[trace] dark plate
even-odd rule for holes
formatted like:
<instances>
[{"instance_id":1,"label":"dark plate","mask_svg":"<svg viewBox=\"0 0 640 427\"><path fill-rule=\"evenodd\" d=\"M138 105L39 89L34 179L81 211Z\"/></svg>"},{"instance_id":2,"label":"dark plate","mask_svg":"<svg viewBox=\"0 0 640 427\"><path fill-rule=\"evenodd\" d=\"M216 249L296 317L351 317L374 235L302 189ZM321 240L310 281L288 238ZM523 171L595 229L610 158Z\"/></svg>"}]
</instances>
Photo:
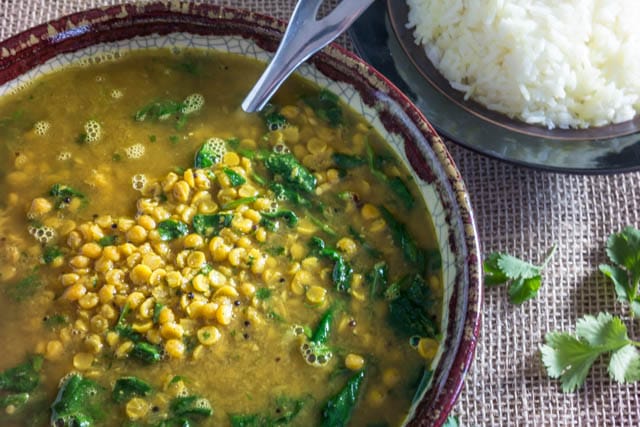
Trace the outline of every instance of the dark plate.
<instances>
[{"instance_id":1,"label":"dark plate","mask_svg":"<svg viewBox=\"0 0 640 427\"><path fill-rule=\"evenodd\" d=\"M464 101L461 93L452 89L444 77L440 75L427 58L422 48L414 44L412 30L405 29L409 9L403 0L396 0L387 2L378 1L352 26L350 33L358 54L384 74L409 96L442 135L468 148L498 159L534 168L560 172L581 173L613 173L640 170L640 118L620 124L584 130L551 130L522 123L487 109L474 102Z\"/></svg>"}]
</instances>

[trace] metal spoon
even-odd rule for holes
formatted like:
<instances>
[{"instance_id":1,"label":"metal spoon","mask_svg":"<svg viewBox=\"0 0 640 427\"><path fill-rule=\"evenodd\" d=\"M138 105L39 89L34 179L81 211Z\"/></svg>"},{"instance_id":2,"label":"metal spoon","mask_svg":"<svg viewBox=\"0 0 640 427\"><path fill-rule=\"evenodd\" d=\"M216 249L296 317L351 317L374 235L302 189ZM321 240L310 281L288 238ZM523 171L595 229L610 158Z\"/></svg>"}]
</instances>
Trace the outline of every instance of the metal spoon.
<instances>
[{"instance_id":1,"label":"metal spoon","mask_svg":"<svg viewBox=\"0 0 640 427\"><path fill-rule=\"evenodd\" d=\"M320 20L316 19L320 7L324 0L299 0L294 10L283 38L272 60L258 81L249 93L242 103L242 109L247 112L253 112L260 111L267 103L281 85L296 68L313 54L327 45L342 33L372 4L374 0L343 0L326 16Z\"/></svg>"}]
</instances>

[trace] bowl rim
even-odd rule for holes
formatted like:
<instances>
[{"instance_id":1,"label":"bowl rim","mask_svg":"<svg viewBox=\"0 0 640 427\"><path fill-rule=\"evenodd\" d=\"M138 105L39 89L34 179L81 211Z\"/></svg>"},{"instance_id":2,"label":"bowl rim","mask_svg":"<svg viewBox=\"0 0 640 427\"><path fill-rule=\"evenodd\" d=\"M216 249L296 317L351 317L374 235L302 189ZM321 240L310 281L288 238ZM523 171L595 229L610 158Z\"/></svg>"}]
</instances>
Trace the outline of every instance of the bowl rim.
<instances>
[{"instance_id":1,"label":"bowl rim","mask_svg":"<svg viewBox=\"0 0 640 427\"><path fill-rule=\"evenodd\" d=\"M0 86L56 56L100 43L127 39L140 34L134 25L149 25L151 29L171 28L172 32L187 31L183 26L196 31L214 23L219 24L215 33L223 34L231 29L237 34L242 30L242 37L250 38L263 49L274 52L286 26L286 21L248 10L225 6L179 1L166 0L105 6L76 12L27 29L0 42ZM463 249L466 253L464 278L467 294L461 296L463 301L452 301L463 306L462 333L455 338L452 361L441 383L432 385L436 398L429 407L418 406L418 416L432 410L429 419L433 425L442 425L453 407L464 385L464 378L472 362L480 330L483 289L481 255L476 225L468 193L460 173L442 140L420 110L389 80L355 54L334 43L309 59L319 71L326 74L328 68L335 67L332 73L345 76L348 71L358 74L362 81L349 81L367 104L375 102L366 92L381 90L402 108L432 150L445 179L437 182L447 187L458 210ZM412 420L409 425L423 424L424 418ZM389 118L381 117L385 127L391 126ZM403 135L405 150L409 150L406 140L407 135ZM435 181L430 171L424 171ZM262 40L255 35L260 32ZM435 369L441 368L442 362Z\"/></svg>"}]
</instances>

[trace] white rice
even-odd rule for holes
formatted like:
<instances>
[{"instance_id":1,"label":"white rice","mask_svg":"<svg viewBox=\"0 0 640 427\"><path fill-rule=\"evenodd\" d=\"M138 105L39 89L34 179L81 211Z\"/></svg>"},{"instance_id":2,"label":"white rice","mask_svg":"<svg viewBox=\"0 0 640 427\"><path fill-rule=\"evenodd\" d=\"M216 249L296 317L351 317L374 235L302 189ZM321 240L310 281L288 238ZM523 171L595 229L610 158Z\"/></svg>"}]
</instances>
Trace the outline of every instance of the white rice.
<instances>
[{"instance_id":1,"label":"white rice","mask_svg":"<svg viewBox=\"0 0 640 427\"><path fill-rule=\"evenodd\" d=\"M640 0L407 0L410 10L408 27L415 29L416 42L423 45L428 57L454 88L491 109L532 124L564 128L583 128L623 122L632 119L640 109Z\"/></svg>"}]
</instances>

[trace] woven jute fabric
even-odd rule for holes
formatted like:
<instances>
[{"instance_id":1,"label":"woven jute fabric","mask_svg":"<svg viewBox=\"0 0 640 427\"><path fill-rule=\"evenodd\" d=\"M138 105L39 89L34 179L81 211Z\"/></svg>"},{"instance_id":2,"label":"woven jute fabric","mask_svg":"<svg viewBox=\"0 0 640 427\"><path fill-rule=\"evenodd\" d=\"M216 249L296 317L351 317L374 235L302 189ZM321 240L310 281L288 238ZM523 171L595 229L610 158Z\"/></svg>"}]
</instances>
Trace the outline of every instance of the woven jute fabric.
<instances>
[{"instance_id":1,"label":"woven jute fabric","mask_svg":"<svg viewBox=\"0 0 640 427\"><path fill-rule=\"evenodd\" d=\"M597 271L597 266L606 261L604 247L607 236L627 225L640 226L640 172L605 176L575 176L529 170L490 159L450 143L449 148L465 180L474 208L483 252L502 251L536 262L543 258L547 250L555 244L559 249L544 274L544 282L538 298L519 306L510 305L504 288L491 288L485 293L483 327L475 359L454 412L463 425L547 426L630 426L640 424L640 385L618 385L609 379L605 362L597 362L582 389L572 394L562 394L558 381L548 379L540 360L539 347L548 331L570 329L581 315L606 311L623 315L631 337L640 341L640 321L627 318L626 309L617 302L612 288ZM0 38L4 39L34 25L86 8L118 3L112 0L0 0ZM295 0L237 0L211 2L218 4L249 9L286 19L295 5ZM350 48L348 37L342 37L339 42ZM337 0L325 1L327 9Z\"/></svg>"}]
</instances>

